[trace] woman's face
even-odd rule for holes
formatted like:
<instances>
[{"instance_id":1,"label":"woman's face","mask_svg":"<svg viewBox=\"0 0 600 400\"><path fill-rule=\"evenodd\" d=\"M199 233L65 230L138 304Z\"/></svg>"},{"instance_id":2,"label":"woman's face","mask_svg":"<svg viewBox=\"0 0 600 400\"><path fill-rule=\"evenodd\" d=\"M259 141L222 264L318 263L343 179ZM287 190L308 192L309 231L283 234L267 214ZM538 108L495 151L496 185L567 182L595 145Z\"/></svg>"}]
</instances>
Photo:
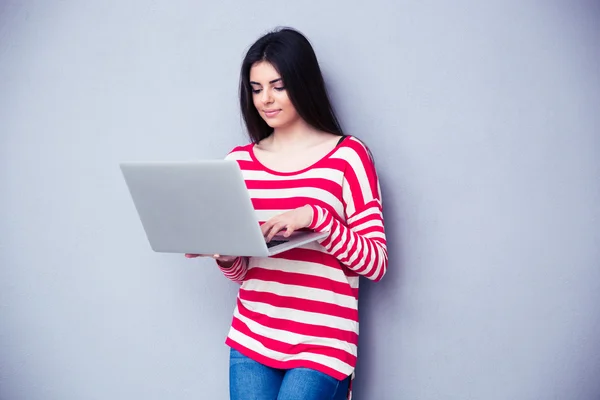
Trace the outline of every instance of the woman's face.
<instances>
[{"instance_id":1,"label":"woman's face","mask_svg":"<svg viewBox=\"0 0 600 400\"><path fill-rule=\"evenodd\" d=\"M250 83L253 95L253 103L261 116L269 126L275 129L288 127L298 122L300 118L288 96L281 77L275 68L269 62L263 61L253 65L250 70Z\"/></svg>"}]
</instances>

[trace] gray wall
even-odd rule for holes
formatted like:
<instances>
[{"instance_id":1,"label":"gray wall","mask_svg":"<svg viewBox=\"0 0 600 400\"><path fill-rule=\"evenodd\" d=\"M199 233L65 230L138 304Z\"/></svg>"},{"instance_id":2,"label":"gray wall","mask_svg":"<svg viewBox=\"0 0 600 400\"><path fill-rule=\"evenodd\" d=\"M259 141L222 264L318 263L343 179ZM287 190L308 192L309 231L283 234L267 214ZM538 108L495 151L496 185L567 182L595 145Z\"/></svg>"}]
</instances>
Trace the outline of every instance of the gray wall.
<instances>
[{"instance_id":1,"label":"gray wall","mask_svg":"<svg viewBox=\"0 0 600 400\"><path fill-rule=\"evenodd\" d=\"M121 160L217 158L244 140L237 108L237 74L243 52L257 36L278 23L303 29L314 43L346 130L363 138L375 154L383 185L391 262L388 275L380 284L362 283L360 356L355 399L591 400L600 398L600 261L600 76L600 7L598 2L412 1L327 2L207 1L4 1L0 3L0 392L1 400L158 399L227 399L227 349L223 344L233 308L236 288L209 262L151 253L116 164Z\"/></svg>"}]
</instances>

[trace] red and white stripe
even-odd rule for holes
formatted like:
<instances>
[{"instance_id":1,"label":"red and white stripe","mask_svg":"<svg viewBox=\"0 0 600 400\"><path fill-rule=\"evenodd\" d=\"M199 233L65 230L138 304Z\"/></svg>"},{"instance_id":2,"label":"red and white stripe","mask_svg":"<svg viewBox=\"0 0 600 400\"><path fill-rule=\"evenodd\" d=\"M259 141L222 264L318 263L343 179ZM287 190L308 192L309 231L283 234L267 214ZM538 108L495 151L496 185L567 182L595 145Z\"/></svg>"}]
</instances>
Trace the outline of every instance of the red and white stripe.
<instances>
[{"instance_id":1,"label":"red and white stripe","mask_svg":"<svg viewBox=\"0 0 600 400\"><path fill-rule=\"evenodd\" d=\"M242 172L260 224L281 213L308 204L313 208L313 218L309 229L330 233L327 237L314 243L268 258L246 257L236 259L232 267L221 269L226 277L241 284L231 328L225 343L246 355L268 366L285 369L299 367L313 368L341 380L353 374L356 363L359 325L358 318L358 288L360 275L378 282L386 272L388 261L380 189L375 167L365 146L357 139L349 137L330 153L311 167L296 173L279 173L266 168L254 157L251 144L235 148L226 158L237 160Z\"/></svg>"}]
</instances>

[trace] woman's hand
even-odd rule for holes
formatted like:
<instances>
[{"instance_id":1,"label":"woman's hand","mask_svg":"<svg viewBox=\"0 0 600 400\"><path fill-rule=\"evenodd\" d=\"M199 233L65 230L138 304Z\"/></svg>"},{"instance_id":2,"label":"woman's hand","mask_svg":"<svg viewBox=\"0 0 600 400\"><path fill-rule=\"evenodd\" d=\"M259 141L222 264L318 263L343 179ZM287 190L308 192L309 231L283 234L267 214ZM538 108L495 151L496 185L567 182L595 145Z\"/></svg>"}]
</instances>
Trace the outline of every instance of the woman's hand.
<instances>
[{"instance_id":1,"label":"woman's hand","mask_svg":"<svg viewBox=\"0 0 600 400\"><path fill-rule=\"evenodd\" d=\"M278 233L283 230L285 230L283 236L288 237L296 230L308 227L312 222L313 211L311 207L307 205L303 206L276 216L265 222L261 227L262 232L267 242L268 242Z\"/></svg>"},{"instance_id":2,"label":"woman's hand","mask_svg":"<svg viewBox=\"0 0 600 400\"><path fill-rule=\"evenodd\" d=\"M233 261L238 257L230 256L222 256L218 254L211 255L201 254L192 254L186 253L185 256L187 258L207 257L211 257L218 262L225 263L223 264L233 263Z\"/></svg>"}]
</instances>

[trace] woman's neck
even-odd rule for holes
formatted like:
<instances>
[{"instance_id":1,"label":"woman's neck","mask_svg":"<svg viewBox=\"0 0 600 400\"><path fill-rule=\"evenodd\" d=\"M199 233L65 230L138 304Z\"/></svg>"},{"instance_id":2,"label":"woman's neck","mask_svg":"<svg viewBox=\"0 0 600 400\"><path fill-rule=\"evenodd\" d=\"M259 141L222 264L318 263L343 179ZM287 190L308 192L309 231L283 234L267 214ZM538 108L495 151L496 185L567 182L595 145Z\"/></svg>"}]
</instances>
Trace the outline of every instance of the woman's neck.
<instances>
[{"instance_id":1,"label":"woman's neck","mask_svg":"<svg viewBox=\"0 0 600 400\"><path fill-rule=\"evenodd\" d=\"M300 122L287 127L276 128L269 139L269 148L273 151L291 151L308 147L313 143L318 140L322 133L305 123L298 121Z\"/></svg>"}]
</instances>

